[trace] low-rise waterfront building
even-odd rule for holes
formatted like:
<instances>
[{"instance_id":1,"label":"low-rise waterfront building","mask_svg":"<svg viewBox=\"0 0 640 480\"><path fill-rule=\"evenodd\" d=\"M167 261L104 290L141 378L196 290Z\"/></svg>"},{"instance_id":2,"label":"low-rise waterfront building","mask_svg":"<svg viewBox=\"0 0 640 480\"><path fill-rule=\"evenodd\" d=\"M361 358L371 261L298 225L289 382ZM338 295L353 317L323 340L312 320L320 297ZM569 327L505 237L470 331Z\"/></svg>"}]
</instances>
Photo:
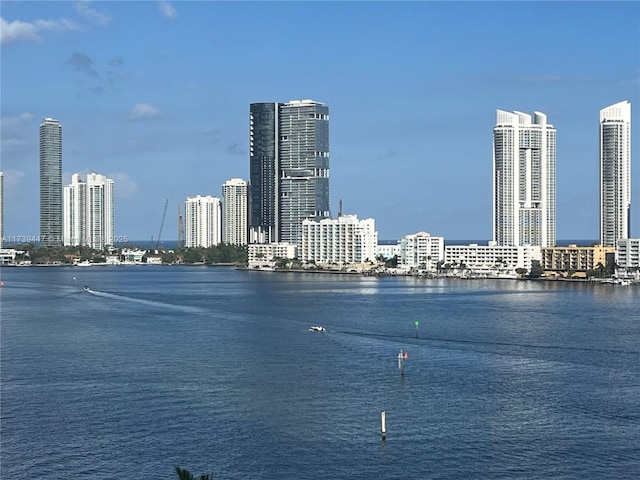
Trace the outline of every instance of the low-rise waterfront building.
<instances>
[{"instance_id":1,"label":"low-rise waterfront building","mask_svg":"<svg viewBox=\"0 0 640 480\"><path fill-rule=\"evenodd\" d=\"M347 265L354 264L361 264L367 262L375 262L377 246L377 232L375 228L375 220L371 218L359 220L356 215L342 215L335 219L327 219L317 220L307 219L302 222L302 243L300 261L314 263L318 265L329 264Z\"/></svg>"},{"instance_id":2,"label":"low-rise waterfront building","mask_svg":"<svg viewBox=\"0 0 640 480\"><path fill-rule=\"evenodd\" d=\"M571 245L560 247L546 247L542 249L542 259L541 266L547 276L587 277L587 272L600 268L610 267L613 262L616 248L599 245L589 246L579 246L571 243Z\"/></svg>"},{"instance_id":3,"label":"low-rise waterfront building","mask_svg":"<svg viewBox=\"0 0 640 480\"><path fill-rule=\"evenodd\" d=\"M399 242L395 241L379 241L377 246L376 253L376 257L382 257L386 260L392 259L396 256L400 257L400 246Z\"/></svg>"},{"instance_id":4,"label":"low-rise waterfront building","mask_svg":"<svg viewBox=\"0 0 640 480\"><path fill-rule=\"evenodd\" d=\"M464 245L447 245L444 249L444 262L443 269L448 270L462 270L476 276L505 277L515 278L518 270L522 269L530 272L534 261L541 261L541 248L537 246L517 246L499 245L494 240L485 245L474 244Z\"/></svg>"},{"instance_id":5,"label":"low-rise waterfront building","mask_svg":"<svg viewBox=\"0 0 640 480\"><path fill-rule=\"evenodd\" d=\"M404 270L424 270L428 272L433 272L437 271L438 263L444 259L444 237L433 236L426 232L422 231L417 233L403 236L398 242L398 267Z\"/></svg>"},{"instance_id":6,"label":"low-rise waterfront building","mask_svg":"<svg viewBox=\"0 0 640 480\"><path fill-rule=\"evenodd\" d=\"M633 279L636 281L640 281L640 238L618 239L615 255L616 275L617 278Z\"/></svg>"},{"instance_id":7,"label":"low-rise waterfront building","mask_svg":"<svg viewBox=\"0 0 640 480\"><path fill-rule=\"evenodd\" d=\"M123 263L135 264L139 264L143 263L143 258L146 253L146 250L136 249L122 249L121 256Z\"/></svg>"},{"instance_id":8,"label":"low-rise waterfront building","mask_svg":"<svg viewBox=\"0 0 640 480\"><path fill-rule=\"evenodd\" d=\"M0 265L14 265L16 256L19 253L25 253L23 252L19 252L14 249L8 249L0 248Z\"/></svg>"},{"instance_id":9,"label":"low-rise waterfront building","mask_svg":"<svg viewBox=\"0 0 640 480\"><path fill-rule=\"evenodd\" d=\"M253 269L271 269L275 268L277 259L284 259L291 260L296 258L297 247L293 244L284 242L275 242L264 244L248 244L248 268Z\"/></svg>"}]
</instances>

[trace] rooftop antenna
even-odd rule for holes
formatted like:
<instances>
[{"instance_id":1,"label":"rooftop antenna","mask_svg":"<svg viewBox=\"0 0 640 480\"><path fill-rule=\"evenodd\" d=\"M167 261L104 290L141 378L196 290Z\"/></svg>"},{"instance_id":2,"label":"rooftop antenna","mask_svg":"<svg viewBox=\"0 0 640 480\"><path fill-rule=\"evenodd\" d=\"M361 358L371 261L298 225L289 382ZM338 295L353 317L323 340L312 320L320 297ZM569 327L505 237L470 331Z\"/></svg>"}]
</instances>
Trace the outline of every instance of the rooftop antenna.
<instances>
[{"instance_id":1,"label":"rooftop antenna","mask_svg":"<svg viewBox=\"0 0 640 480\"><path fill-rule=\"evenodd\" d=\"M339 202L339 204L338 217L341 217L342 215L342 199L340 199Z\"/></svg>"}]
</instances>

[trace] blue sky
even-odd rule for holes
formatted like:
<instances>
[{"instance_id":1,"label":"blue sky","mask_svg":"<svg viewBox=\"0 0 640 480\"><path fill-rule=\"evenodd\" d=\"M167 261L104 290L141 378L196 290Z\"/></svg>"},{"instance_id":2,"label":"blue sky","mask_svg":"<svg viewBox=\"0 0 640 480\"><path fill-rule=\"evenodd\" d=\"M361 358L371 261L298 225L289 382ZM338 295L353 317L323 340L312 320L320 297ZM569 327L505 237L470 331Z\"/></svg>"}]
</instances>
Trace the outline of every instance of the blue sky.
<instances>
[{"instance_id":1,"label":"blue sky","mask_svg":"<svg viewBox=\"0 0 640 480\"><path fill-rule=\"evenodd\" d=\"M165 201L170 201L161 240L177 239L177 211L188 195L205 194L221 196L221 185L230 178L248 178L248 110L251 102L315 99L330 106L330 189L332 214L336 216L340 199L345 213L375 218L380 240L422 231L450 239L489 240L492 235L492 130L497 109L544 112L557 130L557 239L598 239L598 125L600 108L626 99L632 103L632 156L640 147L640 2L241 2L179 1L57 2L1 1L1 167L5 174L5 235L38 235L39 227L38 127L43 117L57 118L63 125L63 182L68 184L72 173L93 171L115 178L117 235L142 240L158 237ZM632 162L632 204L640 205L640 164ZM640 237L640 206L632 209L632 236Z\"/></svg>"}]
</instances>

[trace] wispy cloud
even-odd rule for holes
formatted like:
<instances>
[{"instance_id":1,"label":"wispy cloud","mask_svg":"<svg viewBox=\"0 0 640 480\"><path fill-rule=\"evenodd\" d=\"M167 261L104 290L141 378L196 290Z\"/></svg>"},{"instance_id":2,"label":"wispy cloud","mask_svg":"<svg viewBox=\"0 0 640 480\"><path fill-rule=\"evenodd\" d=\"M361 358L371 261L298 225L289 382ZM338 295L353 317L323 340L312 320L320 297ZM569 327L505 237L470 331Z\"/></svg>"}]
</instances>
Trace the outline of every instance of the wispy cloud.
<instances>
[{"instance_id":1,"label":"wispy cloud","mask_svg":"<svg viewBox=\"0 0 640 480\"><path fill-rule=\"evenodd\" d=\"M166 18L170 19L174 19L177 15L177 13L175 9L168 1L164 0L160 0L159 3L159 9L162 15Z\"/></svg>"},{"instance_id":2,"label":"wispy cloud","mask_svg":"<svg viewBox=\"0 0 640 480\"><path fill-rule=\"evenodd\" d=\"M100 12L91 6L92 1L88 0L82 0L75 3L75 8L78 13L96 25L103 26L109 23L113 19L110 15Z\"/></svg>"},{"instance_id":3,"label":"wispy cloud","mask_svg":"<svg viewBox=\"0 0 640 480\"><path fill-rule=\"evenodd\" d=\"M234 155L246 155L246 151L238 142L234 142L225 149L227 153Z\"/></svg>"},{"instance_id":4,"label":"wispy cloud","mask_svg":"<svg viewBox=\"0 0 640 480\"><path fill-rule=\"evenodd\" d=\"M67 19L53 20L36 20L33 22L24 22L19 20L15 20L11 22L6 21L4 18L0 18L0 44L6 44L23 41L32 42L36 42L41 40L40 34L45 31L54 31L58 32L73 31L77 31L81 29L79 25L72 21Z\"/></svg>"},{"instance_id":5,"label":"wispy cloud","mask_svg":"<svg viewBox=\"0 0 640 480\"><path fill-rule=\"evenodd\" d=\"M14 156L19 156L29 151L33 146L33 139L29 137L30 131L30 124L35 117L30 113L23 113L17 116L3 117L0 121L0 125L1 143L3 155L3 163L7 163L13 160Z\"/></svg>"},{"instance_id":6,"label":"wispy cloud","mask_svg":"<svg viewBox=\"0 0 640 480\"><path fill-rule=\"evenodd\" d=\"M160 111L152 105L147 103L139 103L134 106L130 112L130 118L134 120L138 120L143 119L152 118L160 115Z\"/></svg>"},{"instance_id":7,"label":"wispy cloud","mask_svg":"<svg viewBox=\"0 0 640 480\"><path fill-rule=\"evenodd\" d=\"M74 70L84 74L91 77L99 77L99 74L95 67L93 60L86 54L81 52L74 52L70 57L67 62L69 64L73 67Z\"/></svg>"},{"instance_id":8,"label":"wispy cloud","mask_svg":"<svg viewBox=\"0 0 640 480\"><path fill-rule=\"evenodd\" d=\"M2 130L9 129L14 127L18 127L25 124L25 123L30 121L35 117L30 113L26 112L17 116L9 117L2 117L0 121L1 121Z\"/></svg>"}]
</instances>

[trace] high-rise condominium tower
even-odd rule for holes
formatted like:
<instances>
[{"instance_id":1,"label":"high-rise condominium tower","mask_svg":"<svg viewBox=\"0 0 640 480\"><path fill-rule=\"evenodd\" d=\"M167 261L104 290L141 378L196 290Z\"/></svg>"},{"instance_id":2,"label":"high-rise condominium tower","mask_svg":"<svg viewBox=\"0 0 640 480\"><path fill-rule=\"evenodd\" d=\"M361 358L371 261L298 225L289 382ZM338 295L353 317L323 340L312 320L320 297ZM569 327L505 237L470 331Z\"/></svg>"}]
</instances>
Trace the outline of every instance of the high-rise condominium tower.
<instances>
[{"instance_id":1,"label":"high-rise condominium tower","mask_svg":"<svg viewBox=\"0 0 640 480\"><path fill-rule=\"evenodd\" d=\"M497 110L497 120L493 132L493 238L498 245L513 246L528 245L546 247L556 246L556 130L547 121L546 114L534 112L533 118L526 113Z\"/></svg>"},{"instance_id":2,"label":"high-rise condominium tower","mask_svg":"<svg viewBox=\"0 0 640 480\"><path fill-rule=\"evenodd\" d=\"M39 132L40 154L40 241L45 246L62 245L63 239L62 186L62 128L59 122L51 118L44 118L41 124Z\"/></svg>"},{"instance_id":3,"label":"high-rise condominium tower","mask_svg":"<svg viewBox=\"0 0 640 480\"><path fill-rule=\"evenodd\" d=\"M239 245L247 245L247 219L248 181L236 178L227 181L222 188L223 195L222 206L222 240L224 244Z\"/></svg>"},{"instance_id":4,"label":"high-rise condominium tower","mask_svg":"<svg viewBox=\"0 0 640 480\"><path fill-rule=\"evenodd\" d=\"M218 197L197 195L193 197L188 197L185 204L185 247L189 248L194 247L208 247L217 245L221 243L221 202Z\"/></svg>"},{"instance_id":5,"label":"high-rise condominium tower","mask_svg":"<svg viewBox=\"0 0 640 480\"><path fill-rule=\"evenodd\" d=\"M251 243L287 242L300 245L302 221L306 219L320 219L329 217L329 108L325 105L312 99L285 103L255 103L250 105L250 161L249 222Z\"/></svg>"},{"instance_id":6,"label":"high-rise condominium tower","mask_svg":"<svg viewBox=\"0 0 640 480\"><path fill-rule=\"evenodd\" d=\"M631 173L631 104L627 101L623 101L600 110L600 242L602 246L616 246L617 240L630 238Z\"/></svg>"},{"instance_id":7,"label":"high-rise condominium tower","mask_svg":"<svg viewBox=\"0 0 640 480\"><path fill-rule=\"evenodd\" d=\"M97 173L91 173L86 175L86 180L82 180L79 174L72 175L72 183L64 187L64 245L83 245L100 250L114 243L114 184L113 180Z\"/></svg>"}]
</instances>

